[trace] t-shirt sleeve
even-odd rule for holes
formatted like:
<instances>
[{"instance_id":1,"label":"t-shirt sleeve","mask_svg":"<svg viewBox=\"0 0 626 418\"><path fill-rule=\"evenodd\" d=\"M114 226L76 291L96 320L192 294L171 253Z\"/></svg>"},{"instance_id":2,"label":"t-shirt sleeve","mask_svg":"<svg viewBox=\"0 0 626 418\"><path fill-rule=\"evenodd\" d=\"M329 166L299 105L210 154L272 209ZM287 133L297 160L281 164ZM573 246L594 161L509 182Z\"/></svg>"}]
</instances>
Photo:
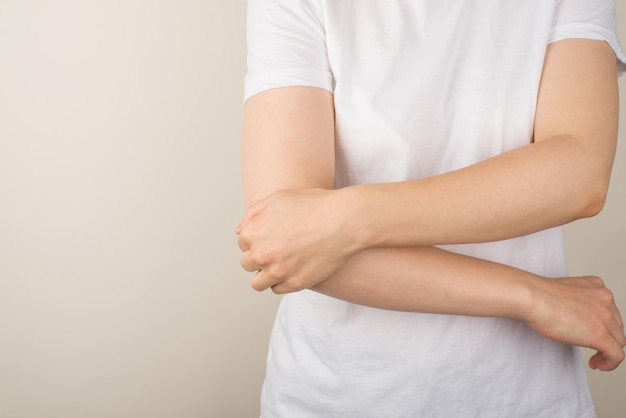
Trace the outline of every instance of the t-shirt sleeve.
<instances>
[{"instance_id":1,"label":"t-shirt sleeve","mask_svg":"<svg viewBox=\"0 0 626 418\"><path fill-rule=\"evenodd\" d=\"M256 94L269 89L291 86L311 86L333 91L333 78L328 59L324 24L323 11L319 0L249 0L247 20L247 60L248 68L244 84L244 101Z\"/></svg>"},{"instance_id":2,"label":"t-shirt sleeve","mask_svg":"<svg viewBox=\"0 0 626 418\"><path fill-rule=\"evenodd\" d=\"M619 76L626 71L626 57L619 42L616 32L615 0L556 0L553 22L549 42L570 38L581 38L606 41L614 51L617 58L618 72Z\"/></svg>"}]
</instances>

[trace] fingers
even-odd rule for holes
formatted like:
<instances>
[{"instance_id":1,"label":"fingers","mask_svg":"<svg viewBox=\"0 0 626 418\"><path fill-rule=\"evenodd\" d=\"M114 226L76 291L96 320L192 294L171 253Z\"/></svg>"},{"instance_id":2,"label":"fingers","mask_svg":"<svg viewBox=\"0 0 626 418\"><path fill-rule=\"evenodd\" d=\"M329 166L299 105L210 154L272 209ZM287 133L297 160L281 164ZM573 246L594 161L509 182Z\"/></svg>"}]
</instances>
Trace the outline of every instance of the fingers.
<instances>
[{"instance_id":1,"label":"fingers","mask_svg":"<svg viewBox=\"0 0 626 418\"><path fill-rule=\"evenodd\" d=\"M251 272L256 272L254 271L262 270L263 266L258 262L254 258L251 251L245 251L240 258L240 264L246 271Z\"/></svg>"},{"instance_id":2,"label":"fingers","mask_svg":"<svg viewBox=\"0 0 626 418\"><path fill-rule=\"evenodd\" d=\"M604 305L607 308L609 320L605 322L607 325L607 330L610 335L608 338L612 339L611 352L604 352L606 361L601 358L599 360L599 367L617 367L624 359L624 348L626 345L626 337L624 333L624 324L619 310L616 305L613 294L609 289L603 288L600 297Z\"/></svg>"},{"instance_id":3,"label":"fingers","mask_svg":"<svg viewBox=\"0 0 626 418\"><path fill-rule=\"evenodd\" d=\"M624 333L624 327L622 322L618 317L614 316L609 326L608 330L612 337L616 342L622 348L626 346L626 337Z\"/></svg>"},{"instance_id":4,"label":"fingers","mask_svg":"<svg viewBox=\"0 0 626 418\"><path fill-rule=\"evenodd\" d=\"M605 334L600 343L591 347L592 348L598 351L589 360L589 364L590 368L605 371L615 370L624 360L625 356L624 348L626 345L626 338L623 332L623 327L618 329L610 330L606 330Z\"/></svg>"},{"instance_id":5,"label":"fingers","mask_svg":"<svg viewBox=\"0 0 626 418\"><path fill-rule=\"evenodd\" d=\"M280 283L277 279L271 277L267 272L263 271L263 266L253 254L249 240L248 234L243 233L245 228L251 219L259 213L262 209L263 200L255 203L247 209L243 219L235 231L238 236L237 245L243 253L240 259L241 266L248 272L257 272L250 283L252 288L257 291L264 291Z\"/></svg>"},{"instance_id":6,"label":"fingers","mask_svg":"<svg viewBox=\"0 0 626 418\"><path fill-rule=\"evenodd\" d=\"M600 351L593 356L589 359L589 364L592 369L598 369L602 371L610 371L615 369L624 361L625 355L623 346L616 344L612 344L610 348L606 351Z\"/></svg>"},{"instance_id":7,"label":"fingers","mask_svg":"<svg viewBox=\"0 0 626 418\"><path fill-rule=\"evenodd\" d=\"M246 251L241 257L240 262L243 268L249 272L256 272L250 283L252 288L257 291L264 291L271 288L272 292L279 294L285 294L302 290L308 287L300 281L300 282L293 276L282 274L271 274L279 272L275 267L269 266L267 270L264 270L264 264L255 261L255 257L251 251Z\"/></svg>"},{"instance_id":8,"label":"fingers","mask_svg":"<svg viewBox=\"0 0 626 418\"><path fill-rule=\"evenodd\" d=\"M603 371L607 371L614 370L624 361L625 357L624 347L626 347L626 337L624 333L624 329L622 320L618 310L615 308L611 310L611 318L608 325L604 331L600 332L604 336L598 340L602 342L596 346L591 347L599 351L589 359L589 366L593 369L597 369Z\"/></svg>"},{"instance_id":9,"label":"fingers","mask_svg":"<svg viewBox=\"0 0 626 418\"><path fill-rule=\"evenodd\" d=\"M599 351L590 358L589 363L590 368L596 370L606 371L610 371L615 369L621 364L624 359L625 354L623 349L618 350L614 356L609 355L603 352Z\"/></svg>"},{"instance_id":10,"label":"fingers","mask_svg":"<svg viewBox=\"0 0 626 418\"><path fill-rule=\"evenodd\" d=\"M252 279L250 283L252 288L257 291L263 291L271 289L273 293L278 294L284 294L293 292L299 290L287 282L273 277L265 271L259 270Z\"/></svg>"},{"instance_id":11,"label":"fingers","mask_svg":"<svg viewBox=\"0 0 626 418\"><path fill-rule=\"evenodd\" d=\"M618 309L616 305L614 308L614 314L621 328L624 329L624 323L621 314Z\"/></svg>"},{"instance_id":12,"label":"fingers","mask_svg":"<svg viewBox=\"0 0 626 418\"><path fill-rule=\"evenodd\" d=\"M601 352L596 352L589 360L589 367L594 370L600 370L607 371L612 370L609 367L608 361L605 355Z\"/></svg>"},{"instance_id":13,"label":"fingers","mask_svg":"<svg viewBox=\"0 0 626 418\"><path fill-rule=\"evenodd\" d=\"M265 291L273 286L278 284L275 279L274 279L261 269L253 278L250 283L252 288L257 291Z\"/></svg>"},{"instance_id":14,"label":"fingers","mask_svg":"<svg viewBox=\"0 0 626 418\"><path fill-rule=\"evenodd\" d=\"M623 348L626 344L626 337L624 333L624 328L622 320L617 308L613 302L610 306L605 306L605 311L606 315L599 317L608 335L606 335L606 339L611 340L620 348Z\"/></svg>"},{"instance_id":15,"label":"fingers","mask_svg":"<svg viewBox=\"0 0 626 418\"><path fill-rule=\"evenodd\" d=\"M583 277L581 278L566 278L561 280L542 282L549 285L546 294L551 295L547 300L547 311L537 310L542 314L537 322L528 322L535 330L546 337L563 343L577 345L591 348L597 351L589 360L589 367L605 371L613 370L624 361L626 341L624 330L623 320L616 305L611 291L607 289L601 279L596 277Z\"/></svg>"},{"instance_id":16,"label":"fingers","mask_svg":"<svg viewBox=\"0 0 626 418\"><path fill-rule=\"evenodd\" d=\"M250 250L250 246L246 239L240 235L238 237L238 246L241 250L241 251L245 252Z\"/></svg>"},{"instance_id":17,"label":"fingers","mask_svg":"<svg viewBox=\"0 0 626 418\"><path fill-rule=\"evenodd\" d=\"M624 327L624 323L621 314L618 309L613 295L611 291L607 289L609 296L608 294L607 298L612 309L612 312L614 317L618 324L619 328L623 331Z\"/></svg>"},{"instance_id":18,"label":"fingers","mask_svg":"<svg viewBox=\"0 0 626 418\"><path fill-rule=\"evenodd\" d=\"M257 291L264 291L271 288L274 293L279 294L287 293L294 290L288 290L289 287L284 283L282 279L270 275L268 271L263 271L263 265L256 261L251 251L248 250L244 252L240 259L241 266L248 272L256 272L255 276L252 278L250 283L252 288ZM247 246L244 242L243 247Z\"/></svg>"},{"instance_id":19,"label":"fingers","mask_svg":"<svg viewBox=\"0 0 626 418\"><path fill-rule=\"evenodd\" d=\"M590 347L599 351L589 359L589 366L593 369L598 369L604 371L613 370L623 362L625 355L624 348L626 345L626 337L624 333L624 325L622 317L616 304L613 293L606 287L602 279L598 277L585 277L584 280L589 286L596 289L590 293L592 297L600 307L600 311L597 311L597 318L600 322L596 327L596 337L595 344Z\"/></svg>"}]
</instances>

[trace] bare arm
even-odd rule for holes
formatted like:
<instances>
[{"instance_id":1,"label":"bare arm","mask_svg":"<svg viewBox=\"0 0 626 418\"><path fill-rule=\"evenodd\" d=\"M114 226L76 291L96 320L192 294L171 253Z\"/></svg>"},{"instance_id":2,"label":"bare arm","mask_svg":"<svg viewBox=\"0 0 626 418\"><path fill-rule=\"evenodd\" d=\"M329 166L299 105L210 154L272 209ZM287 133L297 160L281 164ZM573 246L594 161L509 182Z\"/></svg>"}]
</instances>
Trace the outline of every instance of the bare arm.
<instances>
[{"instance_id":1,"label":"bare arm","mask_svg":"<svg viewBox=\"0 0 626 418\"><path fill-rule=\"evenodd\" d=\"M607 370L613 369L623 360L623 325L609 292L597 278L580 278L549 280L508 266L451 253L431 247L370 249L356 254L335 273L311 289L331 296L361 304L386 309L437 313L518 318L525 321L545 336L559 341L595 348L600 352L589 361L592 367ZM259 95L247 104L245 113L243 151L246 202L252 201L283 187L291 188L312 187L328 188L332 185L333 159L332 99L329 93L317 89L295 88L272 91ZM266 270L261 272L251 282L259 291L264 288ZM297 154L303 150L308 157L299 161ZM300 131L300 119L306 119L304 131ZM266 111L275 108L285 109L280 113ZM249 249L248 244L240 240L243 249ZM279 284L273 290L281 294ZM280 164L283 158L288 159L287 164ZM264 231L247 231L253 235ZM307 144L297 144L303 138Z\"/></svg>"},{"instance_id":2,"label":"bare arm","mask_svg":"<svg viewBox=\"0 0 626 418\"><path fill-rule=\"evenodd\" d=\"M267 91L251 98L245 103L242 136L242 168L244 196L246 207L281 189L297 189L312 188L331 189L333 185L335 157L334 111L333 98L330 93L320 89L312 88L294 87Z\"/></svg>"},{"instance_id":3,"label":"bare arm","mask_svg":"<svg viewBox=\"0 0 626 418\"><path fill-rule=\"evenodd\" d=\"M359 186L346 190L354 206L352 221L357 231L368 231L362 246L366 248L383 245L424 245L484 242L521 236L597 214L604 204L616 147L618 106L615 55L607 43L573 38L552 44L548 48L538 99L533 143L463 169L426 179L392 184Z\"/></svg>"},{"instance_id":4,"label":"bare arm","mask_svg":"<svg viewBox=\"0 0 626 418\"><path fill-rule=\"evenodd\" d=\"M623 358L623 326L609 293L597 279L587 278L550 281L510 267L458 255L429 247L372 249L358 253L349 240L340 241L349 225L330 221L350 202L335 199L328 189L332 186L334 157L333 111L331 94L318 89L290 88L263 93L247 102L244 118L243 157L245 201L251 208L239 229L239 243L244 253L242 264L250 271L262 269L251 281L255 289L262 290L272 286L275 292L282 293L312 286L316 283L307 281L312 274L327 277L348 259L344 266L327 280L317 285L314 290L357 303L389 309L471 315L512 317L524 320L545 336L564 342L593 347L601 352L592 359L592 365L607 370L616 367ZM289 236L288 246L307 250L294 252L295 256L282 258L284 230L297 230L298 234ZM328 251L324 239L326 235L340 238L339 250ZM297 215L303 211L314 211L321 222L305 222ZM284 191L265 196L281 189L300 189L289 192Z\"/></svg>"},{"instance_id":5,"label":"bare arm","mask_svg":"<svg viewBox=\"0 0 626 418\"><path fill-rule=\"evenodd\" d=\"M624 348L626 341L622 319L611 293L598 277L577 277L554 279L545 278L508 266L449 252L433 247L380 248L363 251L350 258L336 273L310 289L336 298L371 307L394 310L475 316L501 317L521 320L543 336L563 343L592 348L598 352L588 361L591 368L607 371L616 368L624 359Z\"/></svg>"},{"instance_id":6,"label":"bare arm","mask_svg":"<svg viewBox=\"0 0 626 418\"><path fill-rule=\"evenodd\" d=\"M614 53L605 42L575 39L557 42L549 46L539 96L535 129L535 142L468 167L438 176L399 183L361 185L333 191L313 190L281 191L250 205L243 219L240 238L246 241L253 230L263 228L275 247L265 246L262 253L256 249L245 254L243 259L248 266L258 265L274 273L261 275L258 286L266 288L284 282L283 291L307 288L324 279L352 255L367 248L467 243L499 240L524 235L595 214L603 206L615 151L617 115L617 94ZM329 182L309 187L329 188Z\"/></svg>"}]
</instances>

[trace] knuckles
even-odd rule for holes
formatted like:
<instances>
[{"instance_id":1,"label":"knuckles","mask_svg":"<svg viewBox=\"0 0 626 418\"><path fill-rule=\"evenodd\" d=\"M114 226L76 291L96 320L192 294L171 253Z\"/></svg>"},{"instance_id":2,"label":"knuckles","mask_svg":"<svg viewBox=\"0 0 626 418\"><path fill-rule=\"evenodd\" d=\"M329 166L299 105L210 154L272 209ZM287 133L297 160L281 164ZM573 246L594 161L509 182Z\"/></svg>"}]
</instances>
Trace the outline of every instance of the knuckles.
<instances>
[{"instance_id":1,"label":"knuckles","mask_svg":"<svg viewBox=\"0 0 626 418\"><path fill-rule=\"evenodd\" d=\"M237 243L240 250L245 252L245 251L249 250L250 246L248 241L244 236L240 235L238 237Z\"/></svg>"},{"instance_id":2,"label":"knuckles","mask_svg":"<svg viewBox=\"0 0 626 418\"><path fill-rule=\"evenodd\" d=\"M607 288L604 288L599 291L599 297L601 301L607 305L611 305L611 306L615 304L615 300L613 292Z\"/></svg>"},{"instance_id":3,"label":"knuckles","mask_svg":"<svg viewBox=\"0 0 626 418\"><path fill-rule=\"evenodd\" d=\"M269 250L260 250L251 250L251 259L254 263L262 268L266 268L272 264L274 257L273 251Z\"/></svg>"},{"instance_id":4,"label":"knuckles","mask_svg":"<svg viewBox=\"0 0 626 418\"><path fill-rule=\"evenodd\" d=\"M253 237L251 233L251 228L247 227L244 227L238 234L238 243L243 243L248 244L253 241Z\"/></svg>"},{"instance_id":5,"label":"knuckles","mask_svg":"<svg viewBox=\"0 0 626 418\"><path fill-rule=\"evenodd\" d=\"M613 317L613 311L610 309L606 307L601 307L601 308L598 314L598 318L602 321L603 324L608 325L612 321Z\"/></svg>"},{"instance_id":6,"label":"knuckles","mask_svg":"<svg viewBox=\"0 0 626 418\"><path fill-rule=\"evenodd\" d=\"M605 284L603 279L599 277L595 276L590 276L586 279L593 285L599 287L605 288Z\"/></svg>"}]
</instances>

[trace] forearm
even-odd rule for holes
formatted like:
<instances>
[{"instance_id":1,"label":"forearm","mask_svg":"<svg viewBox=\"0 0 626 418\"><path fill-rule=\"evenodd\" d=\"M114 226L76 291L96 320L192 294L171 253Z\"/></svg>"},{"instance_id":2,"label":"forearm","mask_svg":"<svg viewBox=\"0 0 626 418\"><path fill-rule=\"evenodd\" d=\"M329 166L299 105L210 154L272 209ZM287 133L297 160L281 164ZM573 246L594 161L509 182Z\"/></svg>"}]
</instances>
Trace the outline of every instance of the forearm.
<instances>
[{"instance_id":1,"label":"forearm","mask_svg":"<svg viewBox=\"0 0 626 418\"><path fill-rule=\"evenodd\" d=\"M611 293L598 277L587 277L548 279L511 267L449 252L433 247L412 248L382 248L367 250L356 254L326 280L314 286L312 290L350 302L383 309L415 312L510 318L521 320L544 337L563 343L593 348L598 351L588 362L593 369L612 370L623 361L625 344L624 325Z\"/></svg>"},{"instance_id":2,"label":"forearm","mask_svg":"<svg viewBox=\"0 0 626 418\"><path fill-rule=\"evenodd\" d=\"M366 250L355 255L330 277L311 289L336 298L367 306L390 310L477 316L504 317L522 319L531 304L531 290L540 277L512 267L454 253L433 247L399 248L381 248Z\"/></svg>"},{"instance_id":3,"label":"forearm","mask_svg":"<svg viewBox=\"0 0 626 418\"><path fill-rule=\"evenodd\" d=\"M533 143L457 171L425 179L387 185L365 185L346 190L355 207L352 219L356 231L367 231L368 235L358 237L366 247L381 245L393 246L475 242L497 240L524 235L597 213L603 205L608 185L616 147L618 105L615 55L605 42L571 39L553 43L548 46L538 97L533 136Z\"/></svg>"},{"instance_id":4,"label":"forearm","mask_svg":"<svg viewBox=\"0 0 626 418\"><path fill-rule=\"evenodd\" d=\"M344 201L351 205L350 218L355 231L359 231L366 247L453 244L501 240L524 235L567 223L579 218L593 215L599 211L603 204L611 166L611 155L594 157L599 153L573 137L563 136L519 148L465 168L441 175L423 179L398 183L362 185L342 190Z\"/></svg>"}]
</instances>

